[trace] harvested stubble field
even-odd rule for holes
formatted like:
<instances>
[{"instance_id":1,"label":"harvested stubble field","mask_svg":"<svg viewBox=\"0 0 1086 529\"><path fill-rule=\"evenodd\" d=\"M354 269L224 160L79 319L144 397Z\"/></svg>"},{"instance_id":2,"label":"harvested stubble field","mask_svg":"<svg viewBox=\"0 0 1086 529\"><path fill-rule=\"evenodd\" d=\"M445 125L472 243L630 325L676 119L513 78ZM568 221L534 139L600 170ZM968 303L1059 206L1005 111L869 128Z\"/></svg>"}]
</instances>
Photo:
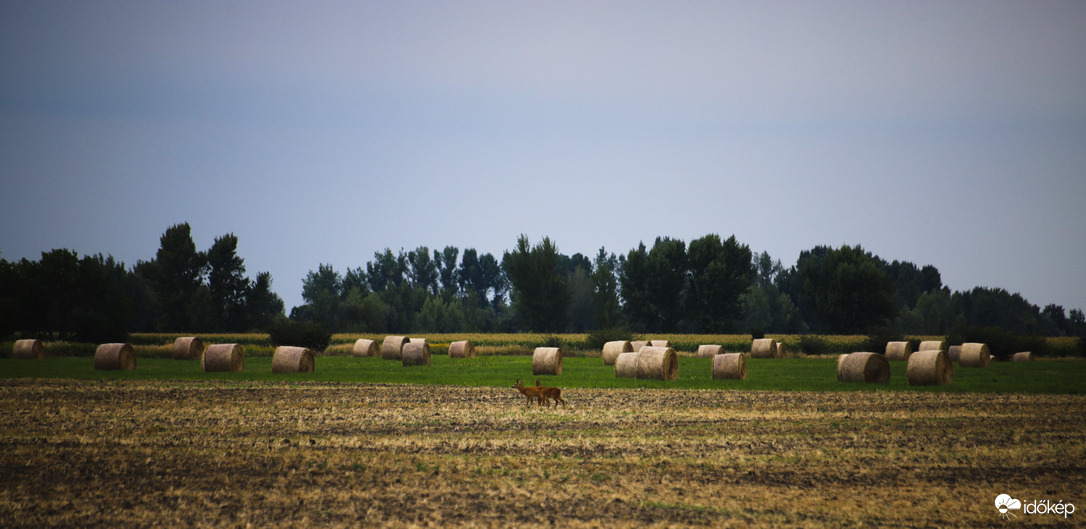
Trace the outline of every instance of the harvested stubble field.
<instances>
[{"instance_id":1,"label":"harvested stubble field","mask_svg":"<svg viewBox=\"0 0 1086 529\"><path fill-rule=\"evenodd\" d=\"M119 527L179 526L466 527L542 526L551 527L958 527L1063 526L1077 519L1023 514L1009 522L1000 519L992 500L1004 492L1017 498L1063 500L1086 509L1086 397L1080 395L952 394L877 391L858 393L574 388L562 392L570 406L556 409L525 408L523 397L512 388L331 383L5 380L0 381L0 527L76 526Z\"/></svg>"}]
</instances>

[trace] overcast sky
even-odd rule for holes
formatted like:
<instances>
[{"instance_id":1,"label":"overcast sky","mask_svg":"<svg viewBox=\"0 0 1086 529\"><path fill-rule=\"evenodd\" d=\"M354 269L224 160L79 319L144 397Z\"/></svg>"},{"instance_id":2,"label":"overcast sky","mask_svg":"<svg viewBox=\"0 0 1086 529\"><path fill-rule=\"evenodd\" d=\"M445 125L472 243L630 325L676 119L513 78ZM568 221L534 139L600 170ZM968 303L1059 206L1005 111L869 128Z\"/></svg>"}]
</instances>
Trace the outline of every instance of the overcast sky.
<instances>
[{"instance_id":1,"label":"overcast sky","mask_svg":"<svg viewBox=\"0 0 1086 529\"><path fill-rule=\"evenodd\" d=\"M502 255L524 233L533 243L549 235L563 253L626 252L661 235L689 241L709 233L731 236L792 266L801 251L820 245L859 244L884 259L935 265L951 290L1000 286L1037 304L1086 309L1086 2L749 2L530 2L20 1L0 0L0 258L34 260L55 247L111 255L129 264L154 258L161 234L174 223L189 222L198 248L205 251L219 234L235 233L250 277L268 270L288 308L301 303L302 278L324 262L341 271L366 264L377 251L452 246Z\"/></svg>"}]
</instances>

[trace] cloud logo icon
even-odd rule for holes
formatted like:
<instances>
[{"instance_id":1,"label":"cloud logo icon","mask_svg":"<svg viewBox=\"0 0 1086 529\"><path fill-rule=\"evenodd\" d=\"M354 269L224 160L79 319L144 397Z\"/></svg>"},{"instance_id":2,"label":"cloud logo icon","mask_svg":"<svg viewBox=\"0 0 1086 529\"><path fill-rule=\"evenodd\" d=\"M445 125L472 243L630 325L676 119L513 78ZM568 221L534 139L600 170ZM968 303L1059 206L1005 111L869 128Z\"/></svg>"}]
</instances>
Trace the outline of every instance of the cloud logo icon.
<instances>
[{"instance_id":1,"label":"cloud logo icon","mask_svg":"<svg viewBox=\"0 0 1086 529\"><path fill-rule=\"evenodd\" d=\"M1018 517L1014 513L1008 512L1014 510L1020 510L1022 507L1021 501L1013 498L1009 495L1005 494L1001 494L995 498L995 506L999 511L1002 518L1007 519L1011 516Z\"/></svg>"}]
</instances>

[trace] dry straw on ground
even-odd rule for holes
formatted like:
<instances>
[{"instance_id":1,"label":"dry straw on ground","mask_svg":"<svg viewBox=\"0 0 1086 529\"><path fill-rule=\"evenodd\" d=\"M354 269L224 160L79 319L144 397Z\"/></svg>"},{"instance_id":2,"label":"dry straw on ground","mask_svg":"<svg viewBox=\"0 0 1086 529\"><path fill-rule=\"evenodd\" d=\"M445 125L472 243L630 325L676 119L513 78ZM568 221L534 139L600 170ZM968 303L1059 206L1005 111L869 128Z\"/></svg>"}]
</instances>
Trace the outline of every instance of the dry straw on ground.
<instances>
[{"instance_id":1,"label":"dry straw on ground","mask_svg":"<svg viewBox=\"0 0 1086 529\"><path fill-rule=\"evenodd\" d=\"M925 350L915 352L910 358L907 365L907 377L909 385L947 385L953 383L953 366L946 353L940 350Z\"/></svg>"},{"instance_id":2,"label":"dry straw on ground","mask_svg":"<svg viewBox=\"0 0 1086 529\"><path fill-rule=\"evenodd\" d=\"M449 347L448 354L449 358L474 358L476 355L474 344L469 340L460 341L452 342Z\"/></svg>"},{"instance_id":3,"label":"dry straw on ground","mask_svg":"<svg viewBox=\"0 0 1086 529\"><path fill-rule=\"evenodd\" d=\"M699 345L696 355L699 358L713 358L718 355L724 353L722 346L718 345Z\"/></svg>"},{"instance_id":4,"label":"dry straw on ground","mask_svg":"<svg viewBox=\"0 0 1086 529\"><path fill-rule=\"evenodd\" d=\"M959 362L961 350L962 349L961 345L955 345L949 347L948 352L948 357L951 362Z\"/></svg>"},{"instance_id":5,"label":"dry straw on ground","mask_svg":"<svg viewBox=\"0 0 1086 529\"><path fill-rule=\"evenodd\" d=\"M965 367L988 367L990 363L990 351L988 345L981 343L963 343L959 358L959 365Z\"/></svg>"},{"instance_id":6,"label":"dry straw on ground","mask_svg":"<svg viewBox=\"0 0 1086 529\"><path fill-rule=\"evenodd\" d=\"M772 339L765 338L763 339L756 339L752 341L751 356L755 358L778 358L778 349L777 342Z\"/></svg>"},{"instance_id":7,"label":"dry straw on ground","mask_svg":"<svg viewBox=\"0 0 1086 529\"><path fill-rule=\"evenodd\" d=\"M416 366L418 365L431 366L431 354L429 345L426 339L418 338L411 338L403 347L401 353L402 366Z\"/></svg>"},{"instance_id":8,"label":"dry straw on ground","mask_svg":"<svg viewBox=\"0 0 1086 529\"><path fill-rule=\"evenodd\" d=\"M193 360L200 359L204 352L205 344L197 337L179 337L174 342L172 352L172 358L179 360Z\"/></svg>"},{"instance_id":9,"label":"dry straw on ground","mask_svg":"<svg viewBox=\"0 0 1086 529\"><path fill-rule=\"evenodd\" d=\"M202 360L202 369L206 372L220 371L233 372L240 372L244 371L244 353L242 347L238 344L214 344L207 347Z\"/></svg>"},{"instance_id":10,"label":"dry straw on ground","mask_svg":"<svg viewBox=\"0 0 1086 529\"><path fill-rule=\"evenodd\" d=\"M712 371L712 375L713 379L738 379L742 380L747 378L747 366L745 354L740 353L726 353L713 356Z\"/></svg>"},{"instance_id":11,"label":"dry straw on ground","mask_svg":"<svg viewBox=\"0 0 1086 529\"><path fill-rule=\"evenodd\" d=\"M534 350L532 362L532 367L533 375L561 375L563 368L563 362L561 349L553 347L539 347Z\"/></svg>"},{"instance_id":12,"label":"dry straw on ground","mask_svg":"<svg viewBox=\"0 0 1086 529\"><path fill-rule=\"evenodd\" d=\"M403 336L386 336L381 347L381 355L384 360L402 360L402 350L405 344L409 341L407 337Z\"/></svg>"},{"instance_id":13,"label":"dry straw on ground","mask_svg":"<svg viewBox=\"0 0 1086 529\"><path fill-rule=\"evenodd\" d=\"M893 342L888 342L885 351L885 356L888 361L908 361L909 357L913 354L913 350L911 342L905 341L897 341Z\"/></svg>"},{"instance_id":14,"label":"dry straw on ground","mask_svg":"<svg viewBox=\"0 0 1086 529\"><path fill-rule=\"evenodd\" d=\"M1013 362L1030 362L1035 360L1034 356L1032 352L1018 352L1013 355Z\"/></svg>"},{"instance_id":15,"label":"dry straw on ground","mask_svg":"<svg viewBox=\"0 0 1086 529\"><path fill-rule=\"evenodd\" d=\"M642 348L637 354L636 363L636 378L641 379L672 380L677 380L678 374L678 364L676 352L670 347L661 347L650 346Z\"/></svg>"},{"instance_id":16,"label":"dry straw on ground","mask_svg":"<svg viewBox=\"0 0 1086 529\"><path fill-rule=\"evenodd\" d=\"M936 350L943 351L947 351L947 342L944 338L943 340L938 340L922 341L916 351Z\"/></svg>"},{"instance_id":17,"label":"dry straw on ground","mask_svg":"<svg viewBox=\"0 0 1086 529\"><path fill-rule=\"evenodd\" d=\"M272 366L272 373L292 373L313 372L315 368L315 351L303 347L281 346L274 351Z\"/></svg>"},{"instance_id":18,"label":"dry straw on ground","mask_svg":"<svg viewBox=\"0 0 1086 529\"><path fill-rule=\"evenodd\" d=\"M631 341L621 340L619 341L611 341L605 343L601 354L604 365L614 365L618 357L621 353L633 352Z\"/></svg>"},{"instance_id":19,"label":"dry straw on ground","mask_svg":"<svg viewBox=\"0 0 1086 529\"><path fill-rule=\"evenodd\" d=\"M94 368L97 370L135 370L137 362L134 350L131 345L124 343L109 343L100 345L95 352L94 361Z\"/></svg>"},{"instance_id":20,"label":"dry straw on ground","mask_svg":"<svg viewBox=\"0 0 1086 529\"><path fill-rule=\"evenodd\" d=\"M887 358L882 355L871 352L856 352L848 354L841 355L838 360L836 377L839 382L855 382L888 384L890 379L890 367Z\"/></svg>"},{"instance_id":21,"label":"dry straw on ground","mask_svg":"<svg viewBox=\"0 0 1086 529\"><path fill-rule=\"evenodd\" d=\"M41 342L35 339L22 339L16 341L13 346L13 358L22 359L40 359L45 357L44 348Z\"/></svg>"},{"instance_id":22,"label":"dry straw on ground","mask_svg":"<svg viewBox=\"0 0 1086 529\"><path fill-rule=\"evenodd\" d=\"M356 357L372 357L379 356L381 351L379 346L375 340L367 339L359 339L355 341L352 350L352 355Z\"/></svg>"},{"instance_id":23,"label":"dry straw on ground","mask_svg":"<svg viewBox=\"0 0 1086 529\"><path fill-rule=\"evenodd\" d=\"M634 352L620 353L615 362L615 376L618 378L636 378L637 374L637 359L638 353Z\"/></svg>"}]
</instances>

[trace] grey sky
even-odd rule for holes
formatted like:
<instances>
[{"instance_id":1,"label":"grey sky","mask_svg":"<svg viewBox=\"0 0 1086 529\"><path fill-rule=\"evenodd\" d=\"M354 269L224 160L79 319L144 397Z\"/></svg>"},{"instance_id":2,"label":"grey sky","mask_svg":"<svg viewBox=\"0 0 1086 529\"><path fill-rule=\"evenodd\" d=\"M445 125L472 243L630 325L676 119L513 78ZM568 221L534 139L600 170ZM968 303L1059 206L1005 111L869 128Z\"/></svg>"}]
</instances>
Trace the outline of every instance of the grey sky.
<instances>
[{"instance_id":1,"label":"grey sky","mask_svg":"<svg viewBox=\"0 0 1086 529\"><path fill-rule=\"evenodd\" d=\"M935 265L953 290L989 285L1021 293L1034 304L1086 308L1086 2L22 2L0 1L0 255L11 261L55 248L112 255L128 263L154 258L159 236L173 223L190 222L198 248L207 249L217 235L234 232L250 276L269 270L288 307L299 304L302 277L323 262L342 270L369 262L377 250L453 245L501 255L523 232L534 242L549 235L564 253L623 252L663 235L689 240L710 233L731 236L790 265L813 245L860 244L885 259Z\"/></svg>"}]
</instances>

